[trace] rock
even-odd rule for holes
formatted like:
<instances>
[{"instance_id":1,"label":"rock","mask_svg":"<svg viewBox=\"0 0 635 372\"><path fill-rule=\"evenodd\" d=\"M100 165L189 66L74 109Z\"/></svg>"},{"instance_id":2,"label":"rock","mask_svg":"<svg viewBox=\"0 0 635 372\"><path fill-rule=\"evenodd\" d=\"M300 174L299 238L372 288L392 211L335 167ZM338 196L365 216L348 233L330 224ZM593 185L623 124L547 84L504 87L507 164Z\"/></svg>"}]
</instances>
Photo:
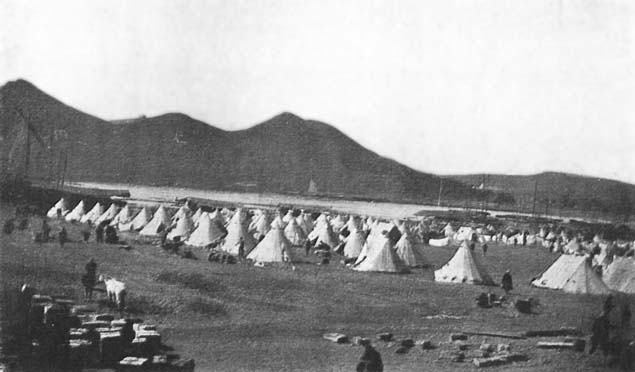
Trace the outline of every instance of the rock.
<instances>
[{"instance_id":1,"label":"rock","mask_svg":"<svg viewBox=\"0 0 635 372\"><path fill-rule=\"evenodd\" d=\"M410 349L410 348L402 346L395 351L396 354L403 354L407 353Z\"/></svg>"},{"instance_id":2,"label":"rock","mask_svg":"<svg viewBox=\"0 0 635 372\"><path fill-rule=\"evenodd\" d=\"M459 333L457 334L451 334L450 337L450 341L463 340L467 340L468 338L469 337L465 334Z\"/></svg>"},{"instance_id":3,"label":"rock","mask_svg":"<svg viewBox=\"0 0 635 372\"><path fill-rule=\"evenodd\" d=\"M349 341L347 336L343 334L337 333L328 333L323 335L323 338L338 344L348 343Z\"/></svg>"},{"instance_id":4,"label":"rock","mask_svg":"<svg viewBox=\"0 0 635 372\"><path fill-rule=\"evenodd\" d=\"M491 344L487 343L484 343L480 345L479 349L483 351L490 352L494 351L493 350L493 346Z\"/></svg>"},{"instance_id":5,"label":"rock","mask_svg":"<svg viewBox=\"0 0 635 372\"><path fill-rule=\"evenodd\" d=\"M498 344L497 347L497 352L509 352L511 348L510 344Z\"/></svg>"},{"instance_id":6,"label":"rock","mask_svg":"<svg viewBox=\"0 0 635 372\"><path fill-rule=\"evenodd\" d=\"M459 342L461 341L455 343L458 349L463 351L468 349L469 345L463 342Z\"/></svg>"},{"instance_id":7,"label":"rock","mask_svg":"<svg viewBox=\"0 0 635 372\"><path fill-rule=\"evenodd\" d=\"M351 341L353 346L358 346L362 345L362 342L365 341L369 341L368 339L360 336L354 336Z\"/></svg>"},{"instance_id":8,"label":"rock","mask_svg":"<svg viewBox=\"0 0 635 372\"><path fill-rule=\"evenodd\" d=\"M415 344L418 345L420 345L423 350L430 350L435 348L430 340L417 340Z\"/></svg>"},{"instance_id":9,"label":"rock","mask_svg":"<svg viewBox=\"0 0 635 372\"><path fill-rule=\"evenodd\" d=\"M401 341L400 344L402 347L411 348L415 346L415 344L413 340L409 338L408 338Z\"/></svg>"},{"instance_id":10,"label":"rock","mask_svg":"<svg viewBox=\"0 0 635 372\"><path fill-rule=\"evenodd\" d=\"M454 352L450 354L451 360L453 362L463 362L465 359L465 354L462 352Z\"/></svg>"},{"instance_id":11,"label":"rock","mask_svg":"<svg viewBox=\"0 0 635 372\"><path fill-rule=\"evenodd\" d=\"M393 334L391 333L381 333L377 335L377 339L387 342L393 340Z\"/></svg>"}]
</instances>

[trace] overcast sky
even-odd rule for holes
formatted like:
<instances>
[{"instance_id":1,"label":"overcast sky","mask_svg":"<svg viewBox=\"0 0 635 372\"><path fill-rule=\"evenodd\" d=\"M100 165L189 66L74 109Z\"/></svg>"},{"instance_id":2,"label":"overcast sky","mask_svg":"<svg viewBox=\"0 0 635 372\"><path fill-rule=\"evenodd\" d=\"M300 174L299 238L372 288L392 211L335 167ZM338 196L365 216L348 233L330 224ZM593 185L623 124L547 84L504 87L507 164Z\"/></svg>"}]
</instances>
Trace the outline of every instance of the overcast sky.
<instances>
[{"instance_id":1,"label":"overcast sky","mask_svg":"<svg viewBox=\"0 0 635 372\"><path fill-rule=\"evenodd\" d=\"M247 128L285 110L332 124L369 149L420 170L444 174L486 172L526 174L550 169L635 182L635 1L588 0L394 1L296 0L148 1L40 1L4 0L0 9L0 82L23 77L69 105L108 120L178 111L227 130Z\"/></svg>"}]
</instances>

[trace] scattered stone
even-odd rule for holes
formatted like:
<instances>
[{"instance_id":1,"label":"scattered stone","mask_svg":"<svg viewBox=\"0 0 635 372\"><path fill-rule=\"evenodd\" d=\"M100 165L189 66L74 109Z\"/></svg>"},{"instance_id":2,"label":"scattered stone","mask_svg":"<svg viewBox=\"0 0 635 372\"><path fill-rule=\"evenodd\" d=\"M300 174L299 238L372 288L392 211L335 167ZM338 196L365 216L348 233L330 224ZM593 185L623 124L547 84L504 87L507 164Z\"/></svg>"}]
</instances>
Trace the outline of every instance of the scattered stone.
<instances>
[{"instance_id":1,"label":"scattered stone","mask_svg":"<svg viewBox=\"0 0 635 372\"><path fill-rule=\"evenodd\" d=\"M468 338L469 337L465 334L459 333L457 334L451 334L450 337L450 341L463 340L467 340Z\"/></svg>"},{"instance_id":2,"label":"scattered stone","mask_svg":"<svg viewBox=\"0 0 635 372\"><path fill-rule=\"evenodd\" d=\"M386 332L388 333L381 333L377 335L377 339L387 342L392 341L393 339L393 335L394 334Z\"/></svg>"},{"instance_id":3,"label":"scattered stone","mask_svg":"<svg viewBox=\"0 0 635 372\"><path fill-rule=\"evenodd\" d=\"M452 363L453 362L463 362L465 359L465 354L462 352L452 352L450 355Z\"/></svg>"},{"instance_id":4,"label":"scattered stone","mask_svg":"<svg viewBox=\"0 0 635 372\"><path fill-rule=\"evenodd\" d=\"M357 336L356 336L352 338L352 345L357 346L363 345L362 344L362 342L365 341L369 341L368 339L363 337Z\"/></svg>"},{"instance_id":5,"label":"scattered stone","mask_svg":"<svg viewBox=\"0 0 635 372\"><path fill-rule=\"evenodd\" d=\"M397 354L405 354L411 349L408 347L400 346L395 352Z\"/></svg>"},{"instance_id":6,"label":"scattered stone","mask_svg":"<svg viewBox=\"0 0 635 372\"><path fill-rule=\"evenodd\" d=\"M497 347L497 352L509 352L511 348L510 344L498 344Z\"/></svg>"},{"instance_id":7,"label":"scattered stone","mask_svg":"<svg viewBox=\"0 0 635 372\"><path fill-rule=\"evenodd\" d=\"M338 344L348 343L349 341L347 336L343 334L339 333L328 333L323 335L323 338Z\"/></svg>"},{"instance_id":8,"label":"scattered stone","mask_svg":"<svg viewBox=\"0 0 635 372\"><path fill-rule=\"evenodd\" d=\"M415 346L414 340L408 338L401 341L400 344L402 347L411 348Z\"/></svg>"},{"instance_id":9,"label":"scattered stone","mask_svg":"<svg viewBox=\"0 0 635 372\"><path fill-rule=\"evenodd\" d=\"M469 345L466 343L462 342L458 341L460 342L456 342L456 346L458 347L458 350L462 350L463 351L468 349Z\"/></svg>"},{"instance_id":10,"label":"scattered stone","mask_svg":"<svg viewBox=\"0 0 635 372\"><path fill-rule=\"evenodd\" d=\"M431 341L429 340L417 340L415 344L421 346L423 350L430 350L434 349L434 347Z\"/></svg>"},{"instance_id":11,"label":"scattered stone","mask_svg":"<svg viewBox=\"0 0 635 372\"><path fill-rule=\"evenodd\" d=\"M493 350L493 346L491 344L487 343L484 343L480 345L479 349L483 351L490 352L494 351Z\"/></svg>"}]
</instances>

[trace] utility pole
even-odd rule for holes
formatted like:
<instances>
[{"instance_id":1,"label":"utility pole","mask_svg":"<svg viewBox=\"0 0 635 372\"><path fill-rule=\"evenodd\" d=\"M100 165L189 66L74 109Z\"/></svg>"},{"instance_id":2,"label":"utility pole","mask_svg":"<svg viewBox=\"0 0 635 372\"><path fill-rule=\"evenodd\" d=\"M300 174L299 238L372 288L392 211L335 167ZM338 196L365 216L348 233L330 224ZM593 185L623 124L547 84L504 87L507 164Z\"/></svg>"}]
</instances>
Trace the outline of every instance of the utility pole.
<instances>
[{"instance_id":1,"label":"utility pole","mask_svg":"<svg viewBox=\"0 0 635 372\"><path fill-rule=\"evenodd\" d=\"M440 184L438 197L438 201L437 205L440 206L441 206L441 201L443 185L443 178L440 177Z\"/></svg>"}]
</instances>

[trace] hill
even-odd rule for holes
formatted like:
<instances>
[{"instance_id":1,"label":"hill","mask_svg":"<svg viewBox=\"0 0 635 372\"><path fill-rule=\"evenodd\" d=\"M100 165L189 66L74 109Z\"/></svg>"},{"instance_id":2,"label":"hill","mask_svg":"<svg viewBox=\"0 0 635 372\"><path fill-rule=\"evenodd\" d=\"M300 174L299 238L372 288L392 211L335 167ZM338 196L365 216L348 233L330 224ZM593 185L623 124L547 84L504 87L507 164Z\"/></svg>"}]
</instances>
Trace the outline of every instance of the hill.
<instances>
[{"instance_id":1,"label":"hill","mask_svg":"<svg viewBox=\"0 0 635 372\"><path fill-rule=\"evenodd\" d=\"M304 119L290 113L283 113L246 130L225 131L182 114L170 114L109 122L73 109L43 92L27 81L17 80L0 87L0 141L4 170L14 174L24 173L26 133L19 112L25 117L41 141L31 140L29 179L54 180L66 163L65 180L165 185L221 190L241 190L248 184L250 191L305 193L312 178L322 194L426 202L436 201L441 180L438 176L419 172L367 150L335 128L325 123ZM444 200L460 200L478 197L482 193L456 181L446 180L443 185Z\"/></svg>"},{"instance_id":2,"label":"hill","mask_svg":"<svg viewBox=\"0 0 635 372\"><path fill-rule=\"evenodd\" d=\"M545 172L533 175L506 175L490 174L454 175L448 177L478 187L484 182L484 189L504 191L514 196L514 204L522 211L530 212L533 208L534 190L536 195L536 211L540 212L560 210L572 210L596 212L602 214L610 214L620 217L626 217L632 214L635 208L635 185L607 179L582 176L578 175L554 172Z\"/></svg>"}]
</instances>

